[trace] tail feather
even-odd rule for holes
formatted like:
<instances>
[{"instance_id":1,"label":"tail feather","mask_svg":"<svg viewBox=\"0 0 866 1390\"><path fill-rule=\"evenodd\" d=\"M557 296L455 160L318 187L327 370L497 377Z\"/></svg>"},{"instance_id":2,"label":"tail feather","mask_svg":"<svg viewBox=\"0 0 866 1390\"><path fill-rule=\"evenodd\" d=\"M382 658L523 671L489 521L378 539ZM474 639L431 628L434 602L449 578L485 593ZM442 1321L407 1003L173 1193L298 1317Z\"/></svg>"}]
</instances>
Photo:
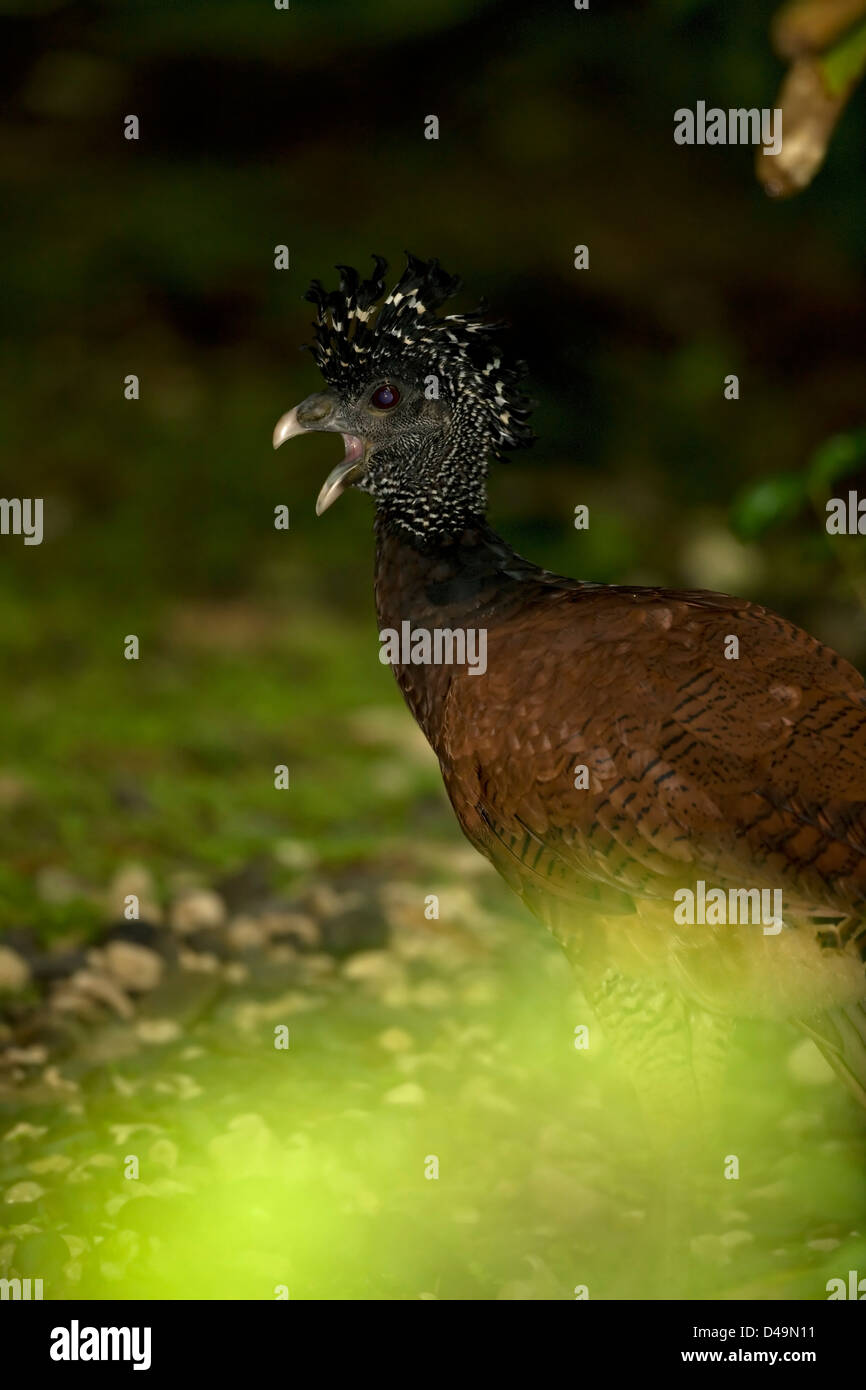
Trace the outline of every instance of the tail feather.
<instances>
[{"instance_id":1,"label":"tail feather","mask_svg":"<svg viewBox=\"0 0 866 1390\"><path fill-rule=\"evenodd\" d=\"M816 1044L829 1063L861 1104L866 1108L866 999L845 1007L824 1012L806 1019L797 1020L799 1026Z\"/></svg>"}]
</instances>

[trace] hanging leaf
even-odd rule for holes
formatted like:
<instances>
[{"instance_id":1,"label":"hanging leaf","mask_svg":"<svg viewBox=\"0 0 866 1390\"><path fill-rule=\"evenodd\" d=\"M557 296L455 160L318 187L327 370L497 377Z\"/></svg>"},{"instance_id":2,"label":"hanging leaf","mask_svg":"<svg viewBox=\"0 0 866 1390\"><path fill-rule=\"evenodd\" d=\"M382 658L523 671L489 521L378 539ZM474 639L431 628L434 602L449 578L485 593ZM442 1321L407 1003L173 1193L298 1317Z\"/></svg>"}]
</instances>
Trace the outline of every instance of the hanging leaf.
<instances>
[{"instance_id":1,"label":"hanging leaf","mask_svg":"<svg viewBox=\"0 0 866 1390\"><path fill-rule=\"evenodd\" d=\"M788 197L807 187L824 161L831 136L853 90L866 68L866 22L859 24L824 54L807 51L823 37L835 32L837 24L866 9L864 0L833 6L834 18L824 14L824 27L817 23L818 6L804 4L788 7L779 18L774 29L776 44L784 53L799 52L785 76L776 104L782 113L782 147L777 155L766 154L760 147L756 159L756 171L759 181L771 197Z\"/></svg>"},{"instance_id":2,"label":"hanging leaf","mask_svg":"<svg viewBox=\"0 0 866 1390\"><path fill-rule=\"evenodd\" d=\"M830 46L866 13L866 0L793 0L778 11L772 20L771 35L774 49L782 58L793 59L805 53L821 52Z\"/></svg>"}]
</instances>

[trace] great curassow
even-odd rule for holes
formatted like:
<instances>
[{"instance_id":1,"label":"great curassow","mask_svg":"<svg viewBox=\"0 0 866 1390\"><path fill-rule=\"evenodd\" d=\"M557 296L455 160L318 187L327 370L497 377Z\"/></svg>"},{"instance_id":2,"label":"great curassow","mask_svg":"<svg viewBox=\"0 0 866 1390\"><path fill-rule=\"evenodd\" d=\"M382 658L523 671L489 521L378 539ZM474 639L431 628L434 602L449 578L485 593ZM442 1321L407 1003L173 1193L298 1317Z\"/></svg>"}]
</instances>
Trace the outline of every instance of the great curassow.
<instances>
[{"instance_id":1,"label":"great curassow","mask_svg":"<svg viewBox=\"0 0 866 1390\"><path fill-rule=\"evenodd\" d=\"M327 386L280 418L273 445L310 430L342 433L346 452L321 489L316 510L321 514L350 485L372 496L376 507L376 598L380 631L400 634L393 667L402 693L439 760L445 785L463 832L563 945L614 1049L626 1060L638 1092L651 1097L657 1072L686 1115L715 1084L729 1020L747 1016L794 1021L812 1037L861 1102L866 1103L866 684L849 663L790 622L754 603L717 593L606 585L557 577L520 558L487 524L485 483L490 459L531 439L521 364L508 365L483 314L438 314L460 285L437 265L413 258L386 297L382 257L369 280L342 265L339 289L328 292L316 281L306 295L318 308L313 351ZM486 634L486 669L442 656L457 634ZM688 893L706 906L702 921L688 922ZM753 911L762 891L777 906L769 916Z\"/></svg>"}]
</instances>

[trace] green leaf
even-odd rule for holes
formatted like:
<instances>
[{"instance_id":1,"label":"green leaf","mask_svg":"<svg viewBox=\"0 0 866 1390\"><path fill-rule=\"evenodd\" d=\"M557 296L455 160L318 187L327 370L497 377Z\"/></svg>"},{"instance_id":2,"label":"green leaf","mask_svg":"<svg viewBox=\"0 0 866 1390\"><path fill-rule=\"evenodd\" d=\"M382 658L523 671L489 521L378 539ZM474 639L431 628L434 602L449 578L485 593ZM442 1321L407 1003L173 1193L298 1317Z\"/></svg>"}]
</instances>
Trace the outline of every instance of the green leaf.
<instances>
[{"instance_id":1,"label":"green leaf","mask_svg":"<svg viewBox=\"0 0 866 1390\"><path fill-rule=\"evenodd\" d=\"M866 428L858 431L833 436L822 444L813 454L808 467L808 488L811 495L817 498L823 503L827 489L838 479L852 472L866 461Z\"/></svg>"},{"instance_id":2,"label":"green leaf","mask_svg":"<svg viewBox=\"0 0 866 1390\"><path fill-rule=\"evenodd\" d=\"M735 533L743 540L754 540L772 527L790 520L801 511L807 500L806 480L797 473L781 473L761 480L738 497L732 506L731 521Z\"/></svg>"},{"instance_id":3,"label":"green leaf","mask_svg":"<svg viewBox=\"0 0 866 1390\"><path fill-rule=\"evenodd\" d=\"M866 21L855 29L825 54L821 61L825 77L833 95L839 95L850 89L859 79L866 68Z\"/></svg>"}]
</instances>

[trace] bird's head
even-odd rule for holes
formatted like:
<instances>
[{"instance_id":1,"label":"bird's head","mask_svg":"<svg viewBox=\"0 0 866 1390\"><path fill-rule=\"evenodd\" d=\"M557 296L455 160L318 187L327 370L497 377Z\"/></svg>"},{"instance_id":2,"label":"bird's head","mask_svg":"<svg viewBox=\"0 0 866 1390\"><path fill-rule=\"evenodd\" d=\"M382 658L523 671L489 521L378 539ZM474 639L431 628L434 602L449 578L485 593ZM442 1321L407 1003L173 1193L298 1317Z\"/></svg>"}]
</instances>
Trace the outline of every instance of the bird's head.
<instances>
[{"instance_id":1,"label":"bird's head","mask_svg":"<svg viewBox=\"0 0 866 1390\"><path fill-rule=\"evenodd\" d=\"M356 271L340 265L340 288L328 292L315 280L305 296L318 307L312 351L327 386L281 417L273 434L274 447L303 432L324 431L342 434L346 455L329 475L317 499L317 514L324 512L349 485L371 494L387 522L421 542L453 535L486 511L485 477L490 458L530 441L529 403L520 391L523 364L507 365L494 336L501 325L485 323L482 313L439 315L438 308L459 290L459 280L446 274L435 260L425 262L409 255L405 271L386 297L384 279L387 263L376 255L373 276L361 282Z\"/></svg>"}]
</instances>

